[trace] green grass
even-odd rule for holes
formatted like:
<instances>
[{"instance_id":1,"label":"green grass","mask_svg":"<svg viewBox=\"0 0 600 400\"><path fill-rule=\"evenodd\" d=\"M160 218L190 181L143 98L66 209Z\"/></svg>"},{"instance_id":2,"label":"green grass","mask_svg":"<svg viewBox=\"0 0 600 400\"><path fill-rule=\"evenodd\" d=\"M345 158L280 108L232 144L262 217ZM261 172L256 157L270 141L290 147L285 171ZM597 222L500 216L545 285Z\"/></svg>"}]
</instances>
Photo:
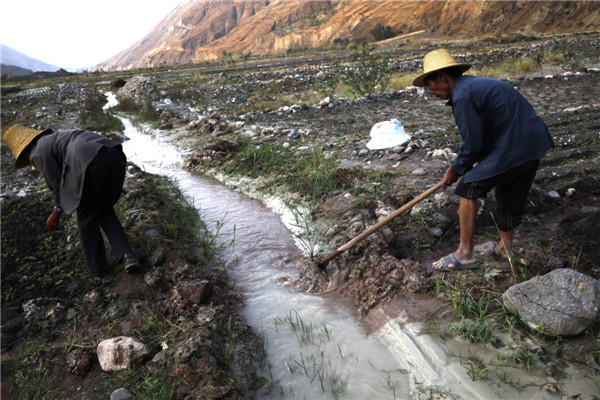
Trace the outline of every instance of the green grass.
<instances>
[{"instance_id":1,"label":"green grass","mask_svg":"<svg viewBox=\"0 0 600 400\"><path fill-rule=\"evenodd\" d=\"M512 356L512 361L516 364L520 364L529 372L536 361L541 358L542 350L540 349L532 349L529 345L525 345L516 349Z\"/></svg>"},{"instance_id":2,"label":"green grass","mask_svg":"<svg viewBox=\"0 0 600 400\"><path fill-rule=\"evenodd\" d=\"M484 318L472 320L462 318L457 324L452 325L449 329L462 335L471 343L475 343L479 342L483 343L487 343L491 337L492 333L492 329L490 324L487 319Z\"/></svg>"},{"instance_id":3,"label":"green grass","mask_svg":"<svg viewBox=\"0 0 600 400\"><path fill-rule=\"evenodd\" d=\"M306 150L301 153L294 153L280 145L271 146L266 144L256 145L246 142L241 145L240 150L224 167L225 172L242 174L254 178L265 175L271 179L273 183L286 186L291 192L297 192L310 199L316 199L329 192L346 187L350 182L346 179L351 179L351 175L337 168L337 161L333 158L326 158L320 150Z\"/></svg>"}]
</instances>

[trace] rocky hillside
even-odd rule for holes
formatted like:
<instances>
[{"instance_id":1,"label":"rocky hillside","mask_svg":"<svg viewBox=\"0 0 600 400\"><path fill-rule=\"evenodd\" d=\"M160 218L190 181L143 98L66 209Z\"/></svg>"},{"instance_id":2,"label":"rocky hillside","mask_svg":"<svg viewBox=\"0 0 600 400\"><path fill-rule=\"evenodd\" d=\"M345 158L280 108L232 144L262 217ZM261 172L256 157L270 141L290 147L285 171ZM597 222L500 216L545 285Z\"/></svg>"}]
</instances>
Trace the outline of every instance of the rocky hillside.
<instances>
[{"instance_id":1,"label":"rocky hillside","mask_svg":"<svg viewBox=\"0 0 600 400\"><path fill-rule=\"evenodd\" d=\"M181 3L169 14L145 37L134 45L101 64L97 68L108 70L187 63L218 59L226 53L238 56L246 55L283 54L291 50L320 47L336 41L342 43L364 40L371 42L374 38L371 32L378 24L389 25L397 37L425 30L439 38L460 38L512 33L539 34L596 30L600 28L600 3L591 1L512 1L492 2L458 1L356 1L338 0L316 1L281 0L248 1L243 0L194 0Z\"/></svg>"}]
</instances>

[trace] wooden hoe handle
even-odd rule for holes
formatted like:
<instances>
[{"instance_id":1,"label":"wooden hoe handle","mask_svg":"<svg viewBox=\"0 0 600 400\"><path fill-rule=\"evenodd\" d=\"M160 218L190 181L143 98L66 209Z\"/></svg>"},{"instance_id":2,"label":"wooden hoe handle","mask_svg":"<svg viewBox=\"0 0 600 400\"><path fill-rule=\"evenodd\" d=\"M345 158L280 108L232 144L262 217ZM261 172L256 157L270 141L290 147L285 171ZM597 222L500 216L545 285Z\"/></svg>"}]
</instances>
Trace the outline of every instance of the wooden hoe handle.
<instances>
[{"instance_id":1,"label":"wooden hoe handle","mask_svg":"<svg viewBox=\"0 0 600 400\"><path fill-rule=\"evenodd\" d=\"M326 267L330 261L351 248L387 224L392 220L421 201L428 197L442 187L442 182L439 182L434 186L419 195L406 204L360 234L343 245L323 259L316 262L317 266L322 269Z\"/></svg>"}]
</instances>

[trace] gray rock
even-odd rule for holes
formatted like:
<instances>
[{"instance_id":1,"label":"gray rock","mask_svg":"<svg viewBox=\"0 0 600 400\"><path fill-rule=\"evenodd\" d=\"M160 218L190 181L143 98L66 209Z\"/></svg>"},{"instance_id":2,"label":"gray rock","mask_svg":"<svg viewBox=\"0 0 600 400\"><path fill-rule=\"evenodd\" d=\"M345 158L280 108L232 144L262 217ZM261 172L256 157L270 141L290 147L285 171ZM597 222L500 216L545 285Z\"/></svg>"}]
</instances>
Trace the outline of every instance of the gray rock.
<instances>
[{"instance_id":1,"label":"gray rock","mask_svg":"<svg viewBox=\"0 0 600 400\"><path fill-rule=\"evenodd\" d=\"M5 198L10 199L15 197L16 196L14 192L12 190L8 190L6 191L1 193L0 196L1 198Z\"/></svg>"},{"instance_id":2,"label":"gray rock","mask_svg":"<svg viewBox=\"0 0 600 400\"><path fill-rule=\"evenodd\" d=\"M330 237L337 235L343 232L344 230L345 229L341 226L337 224L328 229L328 230L325 235L325 236Z\"/></svg>"},{"instance_id":3,"label":"gray rock","mask_svg":"<svg viewBox=\"0 0 600 400\"><path fill-rule=\"evenodd\" d=\"M402 155L395 153L388 157L388 158L390 161L397 162L403 159Z\"/></svg>"},{"instance_id":4,"label":"gray rock","mask_svg":"<svg viewBox=\"0 0 600 400\"><path fill-rule=\"evenodd\" d=\"M599 207L591 206L585 206L581 208L581 213L587 213L598 212L600 209Z\"/></svg>"},{"instance_id":5,"label":"gray rock","mask_svg":"<svg viewBox=\"0 0 600 400\"><path fill-rule=\"evenodd\" d=\"M554 191L551 191L546 194L551 198L557 199L560 198L560 194L558 192Z\"/></svg>"},{"instance_id":6,"label":"gray rock","mask_svg":"<svg viewBox=\"0 0 600 400\"><path fill-rule=\"evenodd\" d=\"M431 228L429 231L430 234L434 236L439 238L442 237L444 232L443 231L441 228L435 227L436 228Z\"/></svg>"},{"instance_id":7,"label":"gray rock","mask_svg":"<svg viewBox=\"0 0 600 400\"><path fill-rule=\"evenodd\" d=\"M370 150L365 149L361 149L358 153L358 156L362 157L363 156L367 155L369 151Z\"/></svg>"},{"instance_id":8,"label":"gray rock","mask_svg":"<svg viewBox=\"0 0 600 400\"><path fill-rule=\"evenodd\" d=\"M494 268L492 268L485 273L484 278L487 282L493 281L498 277L502 275L502 271L498 269Z\"/></svg>"},{"instance_id":9,"label":"gray rock","mask_svg":"<svg viewBox=\"0 0 600 400\"><path fill-rule=\"evenodd\" d=\"M536 277L528 281L510 287L502 296L503 302L508 309L518 313L524 322L532 329L538 329L549 335L576 335L582 332L600 317L600 281L570 269L557 269L545 275Z\"/></svg>"},{"instance_id":10,"label":"gray rock","mask_svg":"<svg viewBox=\"0 0 600 400\"><path fill-rule=\"evenodd\" d=\"M129 400L133 398L133 396L131 392L124 388L120 388L116 390L111 394L110 400Z\"/></svg>"},{"instance_id":11,"label":"gray rock","mask_svg":"<svg viewBox=\"0 0 600 400\"><path fill-rule=\"evenodd\" d=\"M419 168L412 171L413 176L414 175L421 176L428 174L427 173L424 169Z\"/></svg>"},{"instance_id":12,"label":"gray rock","mask_svg":"<svg viewBox=\"0 0 600 400\"><path fill-rule=\"evenodd\" d=\"M441 222L446 223L450 223L451 221L451 219L447 216L441 213L437 212L433 214L433 218Z\"/></svg>"},{"instance_id":13,"label":"gray rock","mask_svg":"<svg viewBox=\"0 0 600 400\"><path fill-rule=\"evenodd\" d=\"M154 229L151 229L144 232L144 235L150 237L155 237L159 236L159 234L158 230Z\"/></svg>"},{"instance_id":14,"label":"gray rock","mask_svg":"<svg viewBox=\"0 0 600 400\"><path fill-rule=\"evenodd\" d=\"M554 270L555 269L563 268L564 264L563 266L563 261L556 257L551 257L548 261L549 266Z\"/></svg>"}]
</instances>

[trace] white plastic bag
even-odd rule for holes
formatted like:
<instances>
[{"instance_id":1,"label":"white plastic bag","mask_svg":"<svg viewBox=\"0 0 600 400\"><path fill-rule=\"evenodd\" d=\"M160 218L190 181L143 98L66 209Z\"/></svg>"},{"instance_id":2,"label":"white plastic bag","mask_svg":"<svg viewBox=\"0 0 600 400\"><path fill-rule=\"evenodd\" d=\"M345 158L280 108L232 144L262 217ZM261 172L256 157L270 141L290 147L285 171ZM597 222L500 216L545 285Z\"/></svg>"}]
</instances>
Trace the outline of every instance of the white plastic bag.
<instances>
[{"instance_id":1,"label":"white plastic bag","mask_svg":"<svg viewBox=\"0 0 600 400\"><path fill-rule=\"evenodd\" d=\"M371 130L370 133L371 140L366 145L369 150L377 150L391 148L395 146L404 145L410 141L410 136L406 134L403 126L397 119L392 119L392 120L380 122L374 125Z\"/></svg>"}]
</instances>

